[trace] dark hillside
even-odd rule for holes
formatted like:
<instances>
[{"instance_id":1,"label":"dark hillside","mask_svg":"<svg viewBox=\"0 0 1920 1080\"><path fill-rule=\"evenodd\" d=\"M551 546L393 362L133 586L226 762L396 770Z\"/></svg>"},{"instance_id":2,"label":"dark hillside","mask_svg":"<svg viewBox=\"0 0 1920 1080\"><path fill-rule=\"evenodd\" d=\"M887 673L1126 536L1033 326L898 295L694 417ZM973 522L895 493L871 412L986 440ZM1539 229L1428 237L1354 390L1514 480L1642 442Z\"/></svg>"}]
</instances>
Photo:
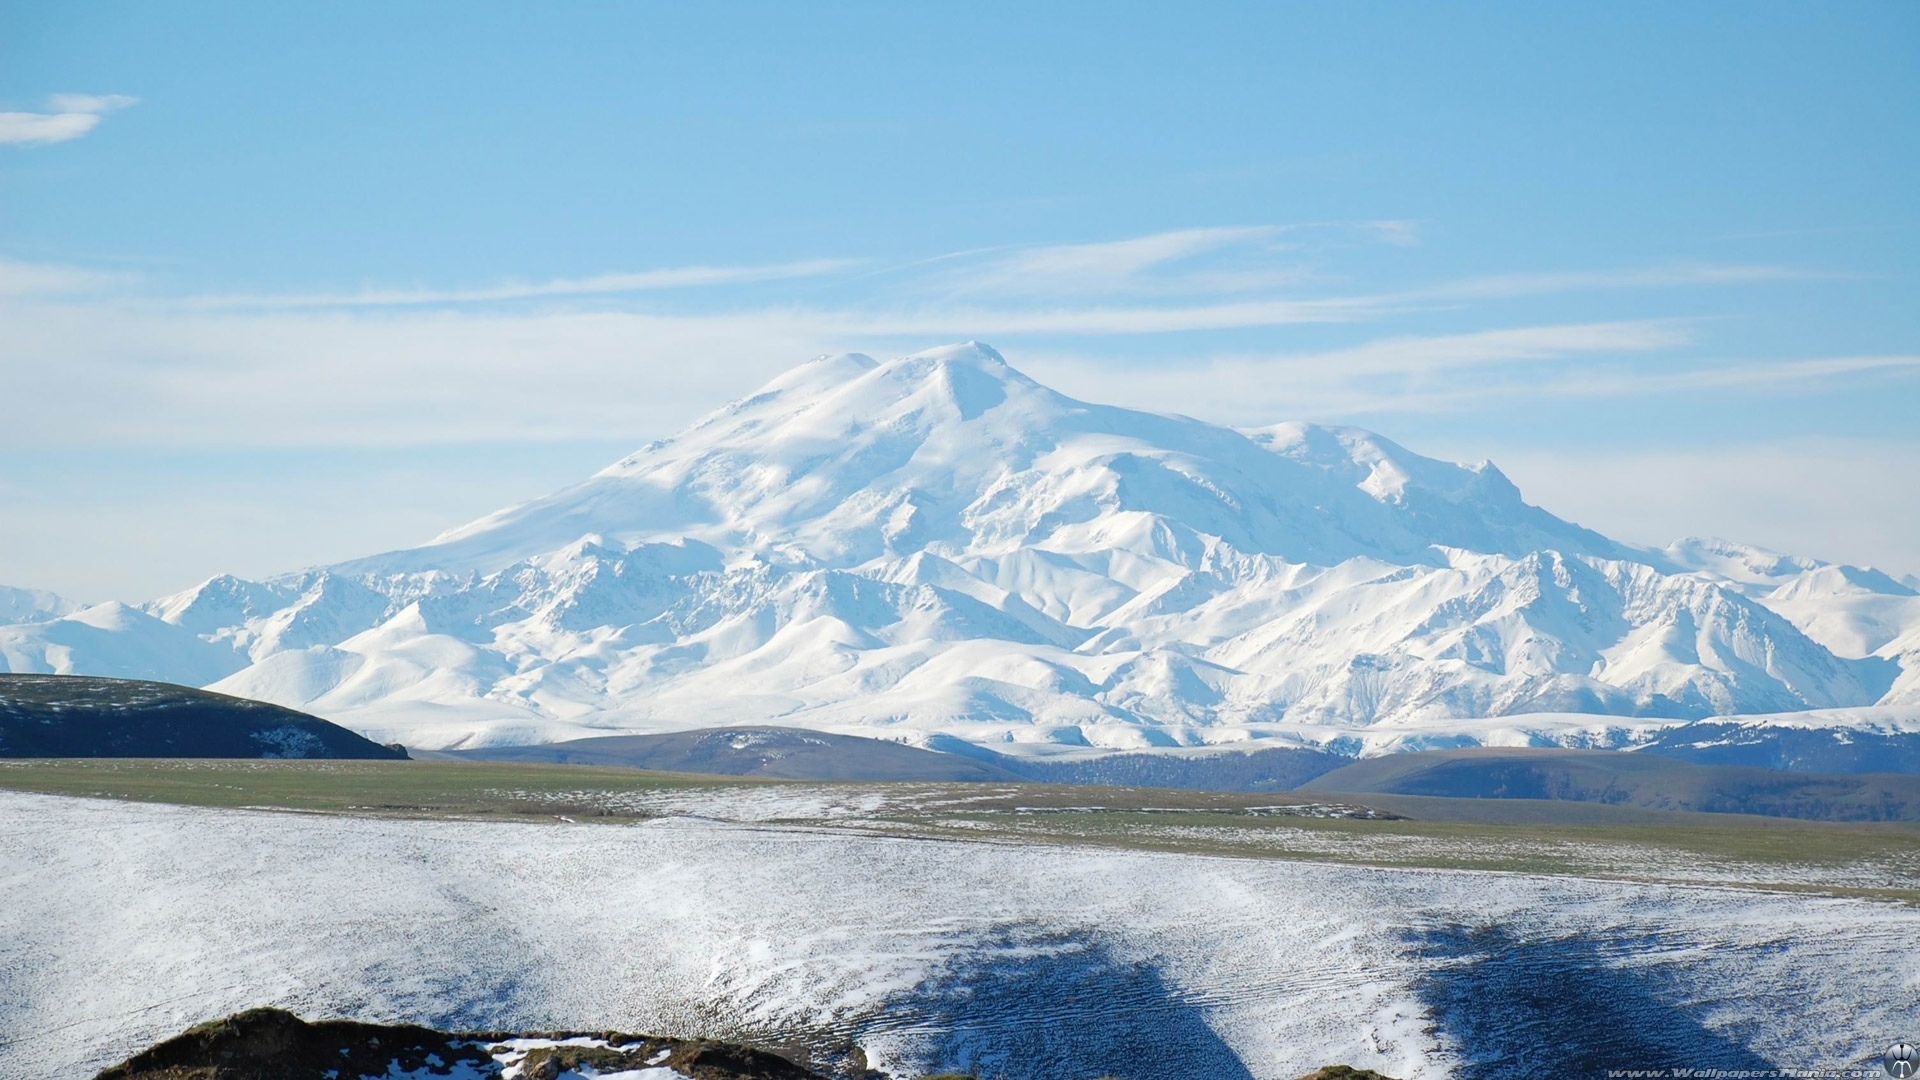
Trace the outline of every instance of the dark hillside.
<instances>
[{"instance_id":1,"label":"dark hillside","mask_svg":"<svg viewBox=\"0 0 1920 1080\"><path fill-rule=\"evenodd\" d=\"M951 737L936 737L929 750L876 739L773 726L741 726L652 735L611 736L518 747L493 747L449 752L446 757L484 760L629 767L663 771L810 780L907 781L996 781L1258 792L1285 791L1350 760L1318 751L1290 748L1242 751L1120 753L1075 760L1039 760L1000 754Z\"/></svg>"},{"instance_id":2,"label":"dark hillside","mask_svg":"<svg viewBox=\"0 0 1920 1080\"><path fill-rule=\"evenodd\" d=\"M1745 725L1735 721L1700 721L1665 731L1639 751L1701 764L1751 766L1800 772L1837 773L1891 773L1920 774L1920 734L1901 733L1887 734L1838 728L1799 728Z\"/></svg>"},{"instance_id":3,"label":"dark hillside","mask_svg":"<svg viewBox=\"0 0 1920 1080\"><path fill-rule=\"evenodd\" d=\"M1920 821L1920 777L1882 774L1828 775L1742 766L1696 764L1643 752L1516 748L1477 748L1397 754L1363 759L1302 784L1298 792L1405 795L1465 799L1572 800L1624 807L1759 815L1838 821Z\"/></svg>"},{"instance_id":4,"label":"dark hillside","mask_svg":"<svg viewBox=\"0 0 1920 1080\"><path fill-rule=\"evenodd\" d=\"M995 764L875 739L790 728L753 726L711 729L652 735L609 736L527 746L486 748L450 752L449 757L477 760L629 767L662 771L809 780L909 781L1017 781L1023 778Z\"/></svg>"},{"instance_id":5,"label":"dark hillside","mask_svg":"<svg viewBox=\"0 0 1920 1080\"><path fill-rule=\"evenodd\" d=\"M1307 781L1348 763L1353 759L1313 749L1282 747L1257 750L1212 750L1200 754L1176 752L1128 752L1068 761L1003 758L1002 765L1033 781L1066 784L1166 788L1236 792L1274 792L1294 790Z\"/></svg>"},{"instance_id":6,"label":"dark hillside","mask_svg":"<svg viewBox=\"0 0 1920 1080\"><path fill-rule=\"evenodd\" d=\"M337 759L405 759L403 749L379 745L349 730L313 716L274 705L165 683L80 676L0 674L0 757L326 758Z\"/></svg>"}]
</instances>

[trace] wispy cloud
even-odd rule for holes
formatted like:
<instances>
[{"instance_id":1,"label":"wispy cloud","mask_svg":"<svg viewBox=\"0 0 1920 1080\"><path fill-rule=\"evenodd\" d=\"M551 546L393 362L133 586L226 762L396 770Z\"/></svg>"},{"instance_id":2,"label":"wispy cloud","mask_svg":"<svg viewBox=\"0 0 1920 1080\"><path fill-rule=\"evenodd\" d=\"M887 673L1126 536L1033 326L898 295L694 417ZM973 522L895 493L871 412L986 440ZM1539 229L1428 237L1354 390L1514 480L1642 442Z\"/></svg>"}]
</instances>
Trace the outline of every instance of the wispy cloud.
<instances>
[{"instance_id":1,"label":"wispy cloud","mask_svg":"<svg viewBox=\"0 0 1920 1080\"><path fill-rule=\"evenodd\" d=\"M85 294L131 283L132 279L129 275L61 265L19 261L0 256L0 296L48 296Z\"/></svg>"},{"instance_id":2,"label":"wispy cloud","mask_svg":"<svg viewBox=\"0 0 1920 1080\"><path fill-rule=\"evenodd\" d=\"M1370 297L1334 298L1300 300L1256 300L1190 305L1104 305L1048 308L990 307L963 308L923 306L892 311L863 309L790 313L792 317L858 334L881 336L942 335L965 337L998 335L1115 336L1357 322L1380 318L1389 307Z\"/></svg>"},{"instance_id":3,"label":"wispy cloud","mask_svg":"<svg viewBox=\"0 0 1920 1080\"><path fill-rule=\"evenodd\" d=\"M1323 280L1323 274L1298 260L1305 251L1360 243L1408 246L1418 242L1413 222L1383 220L1360 222L1321 222L1180 229L1110 241L953 252L933 262L941 267L927 284L944 294L1019 296L1088 296L1233 294L1303 285Z\"/></svg>"},{"instance_id":4,"label":"wispy cloud","mask_svg":"<svg viewBox=\"0 0 1920 1080\"><path fill-rule=\"evenodd\" d=\"M1552 384L1531 388L1531 392L1556 396L1615 396L1689 390L1754 388L1819 380L1840 376L1875 373L1895 375L1920 374L1920 355L1872 355L1771 361L1725 361L1678 370L1574 375Z\"/></svg>"},{"instance_id":5,"label":"wispy cloud","mask_svg":"<svg viewBox=\"0 0 1920 1080\"><path fill-rule=\"evenodd\" d=\"M1304 353L1218 355L1194 362L1143 367L1108 363L1081 356L1042 356L1035 361L1036 374L1081 395L1253 424L1303 416L1331 417L1373 411L1454 408L1476 395L1539 382L1535 369L1583 357L1643 354L1682 346L1693 340L1688 325L1674 320L1635 321L1534 326L1445 335L1396 335L1340 349ZM1525 377L1505 375L1516 367Z\"/></svg>"},{"instance_id":6,"label":"wispy cloud","mask_svg":"<svg viewBox=\"0 0 1920 1080\"><path fill-rule=\"evenodd\" d=\"M1915 362L1904 354L1727 365L1684 359L1704 321L1677 319L1501 325L1447 334L1388 333L1442 306L1455 326L1484 298L1615 288L1730 285L1800 276L1776 267L1694 265L1476 278L1394 293L1298 296L1299 289L1208 289L1208 275L1263 272L1261 264L1215 256L1280 251L1303 225L1180 230L1110 243L1007 249L956 256L982 284L978 291L956 296L950 278L834 258L748 266L699 266L464 288L372 289L342 293L164 298L138 281L83 269L0 260L0 364L10 388L0 399L0 444L49 446L75 443L384 445L457 440L653 436L754 387L801 356L847 350L891 354L967 337L995 341L1041 378L1085 398L1251 423L1387 411L1448 411L1512 399L1689 392L1906 373ZM726 286L813 278L809 304L769 302L766 290L726 292ZM1378 222L1339 226L1378 244L1411 237L1411 225ZM1263 351L1258 344L1303 340L1279 329L1310 326L1331 348ZM1143 280L1157 276L1200 291L1190 297L1149 294ZM1106 283L1088 294L1068 290L1104 272ZM697 303L670 293L705 288Z\"/></svg>"},{"instance_id":7,"label":"wispy cloud","mask_svg":"<svg viewBox=\"0 0 1920 1080\"><path fill-rule=\"evenodd\" d=\"M1166 264L1235 245L1272 240L1284 230L1276 226L1184 229L1108 242L1043 246L1012 250L964 268L954 275L950 284L960 291L978 292L1108 293L1130 289L1142 273Z\"/></svg>"},{"instance_id":8,"label":"wispy cloud","mask_svg":"<svg viewBox=\"0 0 1920 1080\"><path fill-rule=\"evenodd\" d=\"M0 111L0 144L25 145L42 145L68 141L82 137L94 129L105 114L138 103L139 98L119 95L54 94L47 101L48 112Z\"/></svg>"},{"instance_id":9,"label":"wispy cloud","mask_svg":"<svg viewBox=\"0 0 1920 1080\"><path fill-rule=\"evenodd\" d=\"M1784 267L1760 265L1682 264L1606 271L1554 272L1497 275L1471 278L1398 294L1399 298L1409 300L1465 300L1516 297L1593 290L1661 288L1749 284L1774 281L1803 280L1821 275Z\"/></svg>"},{"instance_id":10,"label":"wispy cloud","mask_svg":"<svg viewBox=\"0 0 1920 1080\"><path fill-rule=\"evenodd\" d=\"M1420 241L1416 222L1401 220L1376 220L1363 223L1366 228L1371 229L1382 242L1403 247L1415 245Z\"/></svg>"},{"instance_id":11,"label":"wispy cloud","mask_svg":"<svg viewBox=\"0 0 1920 1080\"><path fill-rule=\"evenodd\" d=\"M226 308L381 307L447 305L586 296L602 296L666 290L754 283L834 274L860 264L860 259L818 259L765 265L728 267L700 266L609 274L532 283L511 283L468 289L374 289L351 293L208 296L190 299L188 306Z\"/></svg>"},{"instance_id":12,"label":"wispy cloud","mask_svg":"<svg viewBox=\"0 0 1920 1080\"><path fill-rule=\"evenodd\" d=\"M1448 335L1386 337L1335 350L1287 354L1228 354L1150 365L1116 363L1090 354L1031 351L1023 358L1034 375L1076 396L1253 425L1295 418L1335 419L1386 413L1446 413L1556 400L1603 399L1703 399L1717 394L1782 392L1861 378L1906 379L1920 377L1920 355L1898 354L1803 358L1765 361L1676 356L1673 351L1695 343L1693 323L1673 319L1533 326Z\"/></svg>"},{"instance_id":13,"label":"wispy cloud","mask_svg":"<svg viewBox=\"0 0 1920 1080\"><path fill-rule=\"evenodd\" d=\"M1448 335L1389 337L1338 350L1303 355L1274 357L1255 362L1336 374L1340 377L1396 373L1428 375L1459 368L1526 361L1553 360L1584 353L1637 352L1675 347L1689 343L1693 338L1685 324L1670 319L1524 327Z\"/></svg>"}]
</instances>

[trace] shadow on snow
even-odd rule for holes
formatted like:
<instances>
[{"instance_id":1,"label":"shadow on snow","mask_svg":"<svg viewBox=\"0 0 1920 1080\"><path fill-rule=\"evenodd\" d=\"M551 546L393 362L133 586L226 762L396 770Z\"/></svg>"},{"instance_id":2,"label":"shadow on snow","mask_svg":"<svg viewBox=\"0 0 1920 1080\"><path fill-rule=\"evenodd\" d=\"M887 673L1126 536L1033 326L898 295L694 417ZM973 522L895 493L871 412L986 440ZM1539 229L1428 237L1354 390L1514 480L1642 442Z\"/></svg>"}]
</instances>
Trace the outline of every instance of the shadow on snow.
<instances>
[{"instance_id":1,"label":"shadow on snow","mask_svg":"<svg viewBox=\"0 0 1920 1080\"><path fill-rule=\"evenodd\" d=\"M1579 937L1522 942L1501 927L1453 927L1429 931L1416 938L1415 949L1431 967L1416 987L1441 1033L1455 1042L1464 1060L1460 1075L1467 1080L1504 1080L1545 1076L1602 1077L1612 1069L1690 1069L1771 1070L1774 1065L1725 1034L1711 1030L1686 1009L1677 971L1672 965L1631 968L1616 963L1636 951L1633 942L1601 942Z\"/></svg>"},{"instance_id":2,"label":"shadow on snow","mask_svg":"<svg viewBox=\"0 0 1920 1080\"><path fill-rule=\"evenodd\" d=\"M1207 1023L1203 1009L1167 984L1152 964L1122 961L1097 942L1064 937L1025 939L1006 937L963 955L887 1010L887 1019L871 1030L907 1036L915 1066L926 1073L959 1071L991 1080L1083 1080L1110 1075L1131 1080L1253 1080L1249 1071Z\"/></svg>"}]
</instances>

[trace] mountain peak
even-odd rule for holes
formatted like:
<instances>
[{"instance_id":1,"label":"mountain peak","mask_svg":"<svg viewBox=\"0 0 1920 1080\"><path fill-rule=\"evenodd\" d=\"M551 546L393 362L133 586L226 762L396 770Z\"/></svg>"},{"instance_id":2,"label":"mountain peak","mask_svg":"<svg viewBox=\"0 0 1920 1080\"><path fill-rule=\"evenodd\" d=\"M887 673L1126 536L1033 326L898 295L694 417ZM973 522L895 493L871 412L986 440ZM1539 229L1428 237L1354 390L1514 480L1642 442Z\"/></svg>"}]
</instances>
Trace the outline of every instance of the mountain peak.
<instances>
[{"instance_id":1,"label":"mountain peak","mask_svg":"<svg viewBox=\"0 0 1920 1080\"><path fill-rule=\"evenodd\" d=\"M987 370L1008 371L1013 370L1002 354L988 344L975 340L962 342L931 348L901 358L894 363L929 362L940 365L965 365L977 367Z\"/></svg>"},{"instance_id":2,"label":"mountain peak","mask_svg":"<svg viewBox=\"0 0 1920 1080\"><path fill-rule=\"evenodd\" d=\"M1429 459L1367 430L1296 423L1240 431L1184 417L1076 401L1020 374L992 347L968 341L882 361L855 353L819 357L576 485L461 527L424 546L258 583L222 577L137 613L111 608L0 633L0 661L51 669L80 651L118 671L147 671L148 655L180 656L213 678L252 663L225 688L332 715L407 716L441 734L390 732L426 744L549 734L736 721L888 727L1113 747L1206 741L1288 725L1366 725L1548 711L1697 715L1869 704L1885 690L1884 662L1843 660L1758 601L1739 575L1777 585L1818 565L1722 542L1692 541L1663 554L1627 548L1530 505L1496 468ZM1890 611L1908 600L1900 583L1838 569L1775 605L1870 603ZM1713 562L1727 573L1674 573L1683 558Z\"/></svg>"}]
</instances>

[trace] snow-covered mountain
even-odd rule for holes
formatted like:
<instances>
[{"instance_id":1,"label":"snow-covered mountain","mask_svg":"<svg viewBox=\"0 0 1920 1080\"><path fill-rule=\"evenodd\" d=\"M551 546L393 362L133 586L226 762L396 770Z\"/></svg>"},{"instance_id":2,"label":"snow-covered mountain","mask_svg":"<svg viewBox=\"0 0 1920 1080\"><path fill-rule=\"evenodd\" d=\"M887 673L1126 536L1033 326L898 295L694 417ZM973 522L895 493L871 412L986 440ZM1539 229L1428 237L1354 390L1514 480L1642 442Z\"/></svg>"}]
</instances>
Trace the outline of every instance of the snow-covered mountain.
<instances>
[{"instance_id":1,"label":"snow-covered mountain","mask_svg":"<svg viewBox=\"0 0 1920 1080\"><path fill-rule=\"evenodd\" d=\"M0 586L0 625L5 625L46 621L78 610L80 605L49 591Z\"/></svg>"},{"instance_id":2,"label":"snow-covered mountain","mask_svg":"<svg viewBox=\"0 0 1920 1080\"><path fill-rule=\"evenodd\" d=\"M135 609L96 608L0 632L0 654L12 668L168 677L305 709L387 740L434 748L757 721L926 740L944 735L998 745L1184 746L1272 737L1325 744L1390 729L1444 730L1451 721L1548 713L1592 716L1580 740L1618 743L1654 720L1920 703L1920 597L1888 576L1716 541L1686 541L1656 552L1623 545L1531 506L1495 467L1428 460L1367 431L1293 423L1246 431L1072 400L1024 377L988 347L967 343L882 363L860 355L819 358L575 486L460 527L422 546L259 582L223 577Z\"/></svg>"}]
</instances>

